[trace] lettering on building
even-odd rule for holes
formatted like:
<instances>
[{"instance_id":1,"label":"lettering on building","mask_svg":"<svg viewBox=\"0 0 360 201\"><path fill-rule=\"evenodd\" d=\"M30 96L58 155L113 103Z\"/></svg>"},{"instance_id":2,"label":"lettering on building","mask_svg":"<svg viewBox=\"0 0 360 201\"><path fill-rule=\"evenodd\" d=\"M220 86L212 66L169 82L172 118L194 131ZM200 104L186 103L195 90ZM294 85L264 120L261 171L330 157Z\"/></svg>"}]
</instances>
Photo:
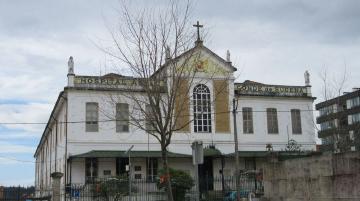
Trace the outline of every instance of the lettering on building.
<instances>
[{"instance_id":1,"label":"lettering on building","mask_svg":"<svg viewBox=\"0 0 360 201\"><path fill-rule=\"evenodd\" d=\"M251 84L236 84L235 87L235 93L239 95L251 95L272 96L307 96L307 91L306 87L298 86L291 86L271 85Z\"/></svg>"},{"instance_id":2,"label":"lettering on building","mask_svg":"<svg viewBox=\"0 0 360 201\"><path fill-rule=\"evenodd\" d=\"M97 77L87 76L76 76L74 82L76 87L90 87L111 88L120 88L137 87L141 87L140 79L118 78ZM165 82L160 82L160 86L165 86Z\"/></svg>"}]
</instances>

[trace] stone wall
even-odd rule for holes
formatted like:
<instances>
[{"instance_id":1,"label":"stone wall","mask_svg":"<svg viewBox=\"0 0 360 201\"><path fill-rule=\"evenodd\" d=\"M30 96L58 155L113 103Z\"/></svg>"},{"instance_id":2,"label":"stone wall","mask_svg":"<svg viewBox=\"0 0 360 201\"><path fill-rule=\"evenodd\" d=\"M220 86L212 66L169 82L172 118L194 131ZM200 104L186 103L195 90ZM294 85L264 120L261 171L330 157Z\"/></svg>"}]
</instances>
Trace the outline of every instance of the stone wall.
<instances>
[{"instance_id":1,"label":"stone wall","mask_svg":"<svg viewBox=\"0 0 360 201\"><path fill-rule=\"evenodd\" d=\"M350 153L313 155L305 158L290 159L285 161L278 161L273 158L267 163L264 166L264 183L265 193L264 197L269 199L271 201L303 201L307 200L316 201L360 201L360 152L348 152Z\"/></svg>"}]
</instances>

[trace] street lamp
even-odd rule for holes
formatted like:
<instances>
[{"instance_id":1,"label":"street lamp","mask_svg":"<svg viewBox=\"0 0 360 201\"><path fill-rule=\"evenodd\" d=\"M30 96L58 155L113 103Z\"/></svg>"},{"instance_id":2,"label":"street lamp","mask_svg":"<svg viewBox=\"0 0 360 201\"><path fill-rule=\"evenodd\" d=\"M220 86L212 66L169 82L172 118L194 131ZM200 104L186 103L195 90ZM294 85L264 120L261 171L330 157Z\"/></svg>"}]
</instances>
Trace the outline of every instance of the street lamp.
<instances>
[{"instance_id":1,"label":"street lamp","mask_svg":"<svg viewBox=\"0 0 360 201\"><path fill-rule=\"evenodd\" d=\"M237 200L239 200L240 196L240 179L239 161L238 144L237 126L236 117L237 114L238 100L234 98L233 101L233 111L232 109L233 117L234 134L235 152L235 178L236 182Z\"/></svg>"},{"instance_id":2,"label":"street lamp","mask_svg":"<svg viewBox=\"0 0 360 201\"><path fill-rule=\"evenodd\" d=\"M125 155L128 154L129 166L128 164L129 172L129 179L128 177L129 185L129 201L131 201L131 168L132 170L131 165L131 150L133 149L134 145L132 145L125 153Z\"/></svg>"}]
</instances>

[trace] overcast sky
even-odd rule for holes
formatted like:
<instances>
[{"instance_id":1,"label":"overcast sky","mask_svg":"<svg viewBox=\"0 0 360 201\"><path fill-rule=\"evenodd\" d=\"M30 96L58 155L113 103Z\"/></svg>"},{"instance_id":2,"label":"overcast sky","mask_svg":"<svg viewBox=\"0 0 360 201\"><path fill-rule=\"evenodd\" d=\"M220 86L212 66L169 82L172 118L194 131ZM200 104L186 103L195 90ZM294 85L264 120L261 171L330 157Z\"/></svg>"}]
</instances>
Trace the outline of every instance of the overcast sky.
<instances>
[{"instance_id":1,"label":"overcast sky","mask_svg":"<svg viewBox=\"0 0 360 201\"><path fill-rule=\"evenodd\" d=\"M306 69L310 71L314 97L318 97L317 101L322 100L319 73L327 68L331 76L337 77L343 73L345 66L348 73L346 90L350 91L352 87L359 87L360 65L360 1L326 0L308 1L290 0L276 1L241 1L237 0L218 1L216 0L193 1L192 21L200 20L209 34L204 44L224 58L226 50L230 50L233 62L241 73L238 82L248 79L269 84L304 85L303 73ZM36 1L2 0L0 4L0 122L46 122L59 92L66 85L67 61L70 55L74 56L76 74L98 75L113 70L112 60L95 46L96 41L109 39L107 27L118 23L116 16L117 1L89 0ZM11 185L16 184L31 185L34 181L34 164L33 154L45 125L30 126L16 125L18 126L0 125L0 185ZM152 4L161 4L161 1L146 1ZM140 0L139 5L143 4Z\"/></svg>"}]
</instances>

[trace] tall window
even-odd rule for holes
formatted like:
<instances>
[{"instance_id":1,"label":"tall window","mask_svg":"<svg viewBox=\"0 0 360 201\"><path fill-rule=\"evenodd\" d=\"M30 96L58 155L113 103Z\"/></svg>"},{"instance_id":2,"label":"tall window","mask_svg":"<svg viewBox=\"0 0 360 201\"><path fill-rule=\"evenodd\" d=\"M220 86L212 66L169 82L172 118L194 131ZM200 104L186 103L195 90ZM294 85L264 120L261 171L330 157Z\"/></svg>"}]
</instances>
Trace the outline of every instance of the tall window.
<instances>
[{"instance_id":1,"label":"tall window","mask_svg":"<svg viewBox=\"0 0 360 201\"><path fill-rule=\"evenodd\" d=\"M117 104L116 105L116 132L128 132L129 130L129 105L126 103L119 103Z\"/></svg>"},{"instance_id":2,"label":"tall window","mask_svg":"<svg viewBox=\"0 0 360 201\"><path fill-rule=\"evenodd\" d=\"M253 133L253 121L252 108L248 107L244 107L243 109L242 107L243 121L243 132L249 134Z\"/></svg>"},{"instance_id":3,"label":"tall window","mask_svg":"<svg viewBox=\"0 0 360 201\"><path fill-rule=\"evenodd\" d=\"M97 132L98 130L98 103L90 102L88 103L86 103L86 132Z\"/></svg>"},{"instance_id":4,"label":"tall window","mask_svg":"<svg viewBox=\"0 0 360 201\"><path fill-rule=\"evenodd\" d=\"M154 126L156 125L155 118L154 120L152 113L153 115L152 109L150 105L151 104L147 104L145 108L146 117L145 118L145 127L146 131L150 132L155 130Z\"/></svg>"},{"instance_id":5,"label":"tall window","mask_svg":"<svg viewBox=\"0 0 360 201\"><path fill-rule=\"evenodd\" d=\"M267 108L267 123L268 133L271 134L278 134L279 130L278 132L278 127L277 110L274 108Z\"/></svg>"},{"instance_id":6,"label":"tall window","mask_svg":"<svg viewBox=\"0 0 360 201\"><path fill-rule=\"evenodd\" d=\"M298 109L292 109L291 112L292 129L293 134L300 134L302 133L301 120L300 110Z\"/></svg>"},{"instance_id":7,"label":"tall window","mask_svg":"<svg viewBox=\"0 0 360 201\"><path fill-rule=\"evenodd\" d=\"M210 91L209 89L206 85L200 84L194 88L193 93L193 100L194 120L194 132L201 132L210 133L211 131L211 112Z\"/></svg>"}]
</instances>

